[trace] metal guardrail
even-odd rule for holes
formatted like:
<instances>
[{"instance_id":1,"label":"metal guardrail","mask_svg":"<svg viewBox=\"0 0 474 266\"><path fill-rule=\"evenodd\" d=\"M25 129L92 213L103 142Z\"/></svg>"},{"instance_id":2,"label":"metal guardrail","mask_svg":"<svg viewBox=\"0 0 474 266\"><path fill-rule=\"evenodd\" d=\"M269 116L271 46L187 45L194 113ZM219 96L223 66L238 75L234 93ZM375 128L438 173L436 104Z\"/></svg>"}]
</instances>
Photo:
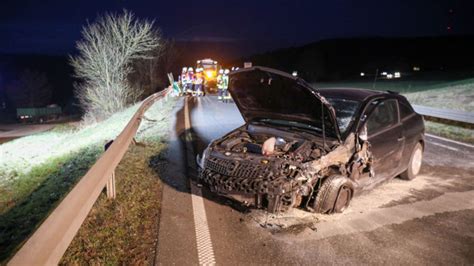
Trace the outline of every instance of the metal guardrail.
<instances>
[{"instance_id":1,"label":"metal guardrail","mask_svg":"<svg viewBox=\"0 0 474 266\"><path fill-rule=\"evenodd\" d=\"M469 124L474 124L474 113L460 111L456 110L442 109L436 108L417 105L412 105L415 111L420 114L424 116L426 116L448 120L464 123Z\"/></svg>"},{"instance_id":2,"label":"metal guardrail","mask_svg":"<svg viewBox=\"0 0 474 266\"><path fill-rule=\"evenodd\" d=\"M112 144L107 150L88 171L40 226L8 263L8 265L57 265L87 216L117 166L126 152L128 147L136 133L146 110L157 100L163 98L166 100L172 88L168 88L163 91L152 95L143 101L141 105L122 132L117 137Z\"/></svg>"}]
</instances>

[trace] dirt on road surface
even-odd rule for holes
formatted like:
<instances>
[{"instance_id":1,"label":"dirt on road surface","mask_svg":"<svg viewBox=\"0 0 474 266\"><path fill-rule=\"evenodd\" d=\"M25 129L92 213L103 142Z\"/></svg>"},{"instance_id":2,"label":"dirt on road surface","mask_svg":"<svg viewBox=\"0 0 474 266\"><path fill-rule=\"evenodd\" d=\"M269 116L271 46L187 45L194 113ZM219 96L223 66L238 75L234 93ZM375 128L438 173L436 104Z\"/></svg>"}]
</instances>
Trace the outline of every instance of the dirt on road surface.
<instances>
[{"instance_id":1,"label":"dirt on road surface","mask_svg":"<svg viewBox=\"0 0 474 266\"><path fill-rule=\"evenodd\" d=\"M327 263L336 264L474 264L474 147L459 144L427 136L422 172L414 181L393 180L353 200L349 208L343 214L329 215L314 214L301 210L293 210L284 214L269 214L263 211L242 209L227 200L210 193L205 187L201 188L204 202L203 210L197 210L193 204L191 189L194 185L188 177L195 175L194 165L188 163L185 142L192 138L195 153L200 153L210 141L241 125L243 121L235 105L218 102L215 97L189 98L189 113L192 129L186 130L184 123L184 107L177 115L173 153L167 158L175 167L168 177L163 193L163 206L157 257L158 264L196 264L211 256L219 264L299 264L310 265ZM210 238L203 241L197 229L202 220L196 220L196 211L203 212Z\"/></svg>"}]
</instances>

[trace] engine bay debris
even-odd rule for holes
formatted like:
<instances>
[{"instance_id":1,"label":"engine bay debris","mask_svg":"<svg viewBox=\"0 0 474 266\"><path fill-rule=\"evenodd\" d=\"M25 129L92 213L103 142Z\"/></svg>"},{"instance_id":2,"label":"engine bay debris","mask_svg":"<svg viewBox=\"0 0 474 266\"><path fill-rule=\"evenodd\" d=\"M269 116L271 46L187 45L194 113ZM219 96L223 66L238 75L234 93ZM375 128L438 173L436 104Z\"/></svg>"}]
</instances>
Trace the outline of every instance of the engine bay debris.
<instances>
[{"instance_id":1,"label":"engine bay debris","mask_svg":"<svg viewBox=\"0 0 474 266\"><path fill-rule=\"evenodd\" d=\"M362 175L371 173L371 157L369 143L356 138L354 134L349 135L343 143L336 141L327 141L325 146L321 138L303 131L294 132L252 124L248 124L233 131L224 137L211 143L204 153L200 161L201 170L198 177L214 192L237 201L244 205L264 209L271 213L287 211L290 207L298 207L312 211L311 207L315 199L315 192L321 185L321 179L330 175L339 174L349 175L354 183Z\"/></svg>"}]
</instances>

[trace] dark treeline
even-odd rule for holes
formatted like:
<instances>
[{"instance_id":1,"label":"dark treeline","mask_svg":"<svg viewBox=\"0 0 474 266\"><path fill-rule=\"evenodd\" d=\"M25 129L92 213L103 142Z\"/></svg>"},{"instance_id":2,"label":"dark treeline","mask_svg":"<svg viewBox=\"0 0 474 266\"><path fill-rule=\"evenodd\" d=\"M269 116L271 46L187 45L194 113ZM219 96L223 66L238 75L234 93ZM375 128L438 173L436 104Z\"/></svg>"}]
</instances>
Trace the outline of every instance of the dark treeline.
<instances>
[{"instance_id":1,"label":"dark treeline","mask_svg":"<svg viewBox=\"0 0 474 266\"><path fill-rule=\"evenodd\" d=\"M40 107L52 104L57 104L70 111L75 113L79 111L74 96L74 80L73 71L67 55L61 56L29 54L0 54L0 112L13 112L19 107ZM228 42L219 43L215 42L178 42L171 40L165 40L157 50L150 53L155 59L134 60L133 65L134 71L129 77L132 86L142 89L144 97L162 89L169 85L166 73L172 72L177 76L183 66L195 67L197 60L208 57L218 60L225 58L235 58L240 55L239 44ZM7 110L1 108L2 103L6 103Z\"/></svg>"},{"instance_id":2,"label":"dark treeline","mask_svg":"<svg viewBox=\"0 0 474 266\"><path fill-rule=\"evenodd\" d=\"M67 56L38 55L22 54L10 54L8 55L0 55L0 100L5 102L6 106L9 110L18 107L39 107L51 104L58 104L64 107L74 108L73 102L73 86L72 67L69 65Z\"/></svg>"},{"instance_id":3,"label":"dark treeline","mask_svg":"<svg viewBox=\"0 0 474 266\"><path fill-rule=\"evenodd\" d=\"M327 81L331 80L352 79L358 77L362 71L374 75L376 70L410 72L414 66L420 67L423 72L434 71L456 71L474 68L474 36L451 36L445 37L401 38L369 38L325 40L298 47L287 48L243 58L234 62L234 64L241 64L245 61L249 61L256 65L269 66L289 72L296 70L301 77L311 81L322 80Z\"/></svg>"},{"instance_id":4,"label":"dark treeline","mask_svg":"<svg viewBox=\"0 0 474 266\"><path fill-rule=\"evenodd\" d=\"M309 81L327 81L360 78L360 72L366 73L366 77L374 76L376 70L389 71L412 72L414 66L420 67L420 74L436 71L452 72L468 70L471 75L474 68L474 36L451 36L447 37L399 38L369 38L325 40L298 47L287 48L240 58L236 60L228 60L241 56L244 50L251 51L252 42L202 42L192 41L186 42L166 41L160 50L153 53L159 58L155 60L136 61L134 65L135 71L129 77L132 84L144 90L144 97L169 85L165 73L173 72L176 76L184 65L195 67L197 60L209 57L222 63L225 67L242 66L244 61L249 61L256 65L268 66L289 72L298 71L299 76ZM74 80L72 68L69 64L67 56L29 55L0 55L0 104L6 102L8 110L13 111L20 106L42 106L53 103L61 105L66 112L77 112L78 108L74 103ZM32 93L27 93L19 88L25 88ZM12 96L13 93L22 98Z\"/></svg>"}]
</instances>

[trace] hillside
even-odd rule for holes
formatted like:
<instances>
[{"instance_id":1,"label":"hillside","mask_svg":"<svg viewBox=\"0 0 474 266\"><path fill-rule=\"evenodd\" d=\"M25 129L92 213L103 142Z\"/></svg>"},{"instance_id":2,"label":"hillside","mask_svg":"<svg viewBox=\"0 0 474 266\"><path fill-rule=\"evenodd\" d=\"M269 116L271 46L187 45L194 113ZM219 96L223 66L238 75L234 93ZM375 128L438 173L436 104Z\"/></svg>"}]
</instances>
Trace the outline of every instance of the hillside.
<instances>
[{"instance_id":1,"label":"hillside","mask_svg":"<svg viewBox=\"0 0 474 266\"><path fill-rule=\"evenodd\" d=\"M465 80L432 86L428 90L420 92L413 92L404 94L412 104L427 106L431 107L449 109L470 112L474 112L474 79L469 79Z\"/></svg>"},{"instance_id":2,"label":"hillside","mask_svg":"<svg viewBox=\"0 0 474 266\"><path fill-rule=\"evenodd\" d=\"M474 36L448 36L444 37L398 38L366 38L325 40L298 47L284 49L243 58L235 62L240 64L245 61L251 61L255 65L269 66L289 72L297 70L300 76L309 81L350 79L359 77L360 72L375 73L375 70L411 72L414 66L420 67L422 72L443 70L451 71L463 69L472 69L474 58Z\"/></svg>"}]
</instances>

